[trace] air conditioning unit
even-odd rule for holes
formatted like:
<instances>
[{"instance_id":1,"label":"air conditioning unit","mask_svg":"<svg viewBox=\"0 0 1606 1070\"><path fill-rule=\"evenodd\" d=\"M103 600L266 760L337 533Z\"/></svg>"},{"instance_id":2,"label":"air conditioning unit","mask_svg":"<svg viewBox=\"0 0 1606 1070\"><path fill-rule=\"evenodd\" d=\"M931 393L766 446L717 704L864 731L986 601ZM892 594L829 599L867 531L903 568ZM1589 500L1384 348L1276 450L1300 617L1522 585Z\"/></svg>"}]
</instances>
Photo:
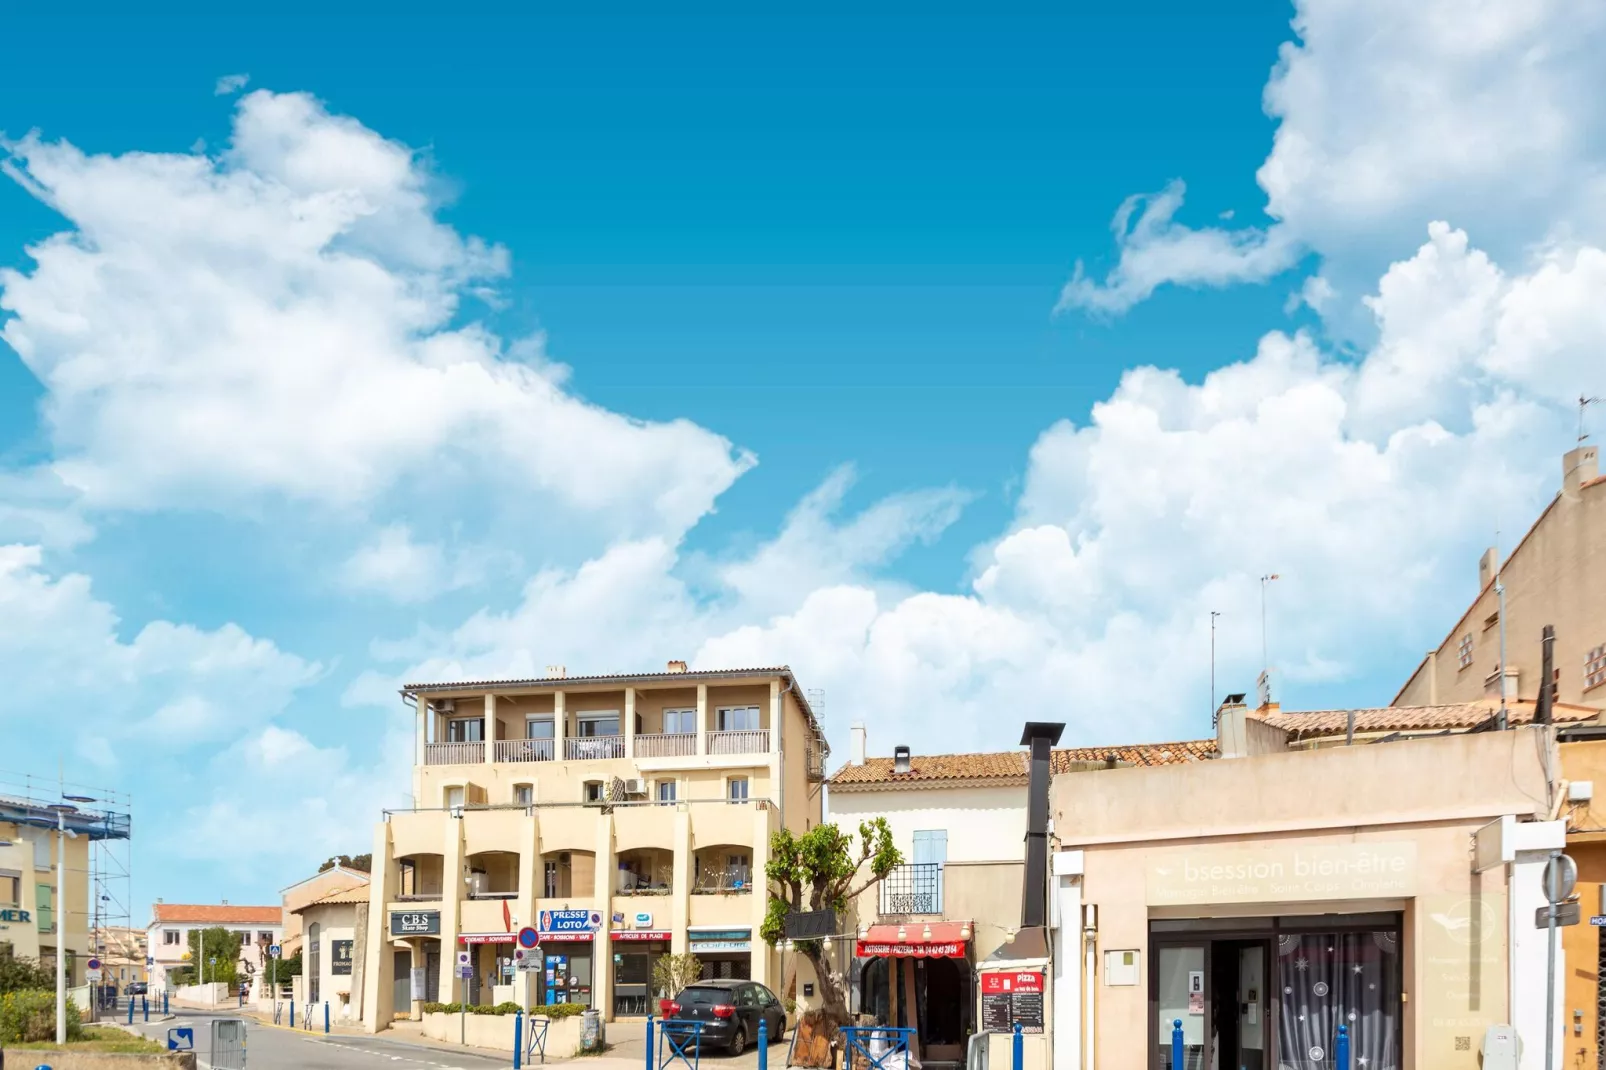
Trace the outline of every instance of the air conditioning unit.
<instances>
[{"instance_id":1,"label":"air conditioning unit","mask_svg":"<svg viewBox=\"0 0 1606 1070\"><path fill-rule=\"evenodd\" d=\"M447 699L439 704L438 708L442 713L450 714L456 712L456 705L454 699Z\"/></svg>"},{"instance_id":2,"label":"air conditioning unit","mask_svg":"<svg viewBox=\"0 0 1606 1070\"><path fill-rule=\"evenodd\" d=\"M626 796L645 796L647 793L647 785L645 779L639 778L631 778L624 781L623 789Z\"/></svg>"}]
</instances>

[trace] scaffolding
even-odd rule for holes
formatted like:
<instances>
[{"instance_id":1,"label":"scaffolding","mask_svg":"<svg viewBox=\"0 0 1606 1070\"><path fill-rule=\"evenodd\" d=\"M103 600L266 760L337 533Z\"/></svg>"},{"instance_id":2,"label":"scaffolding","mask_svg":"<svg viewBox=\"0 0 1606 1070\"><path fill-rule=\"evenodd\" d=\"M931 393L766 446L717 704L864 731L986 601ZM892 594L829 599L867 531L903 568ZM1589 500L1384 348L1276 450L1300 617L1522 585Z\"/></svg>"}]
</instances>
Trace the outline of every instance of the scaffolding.
<instances>
[{"instance_id":1,"label":"scaffolding","mask_svg":"<svg viewBox=\"0 0 1606 1070\"><path fill-rule=\"evenodd\" d=\"M86 915L92 957L103 958L112 950L105 939L109 929L133 930L131 794L112 788L0 770L0 821L28 827L55 830L62 826L89 841L88 901L75 911ZM61 899L61 931L65 932L66 915L74 909Z\"/></svg>"}]
</instances>

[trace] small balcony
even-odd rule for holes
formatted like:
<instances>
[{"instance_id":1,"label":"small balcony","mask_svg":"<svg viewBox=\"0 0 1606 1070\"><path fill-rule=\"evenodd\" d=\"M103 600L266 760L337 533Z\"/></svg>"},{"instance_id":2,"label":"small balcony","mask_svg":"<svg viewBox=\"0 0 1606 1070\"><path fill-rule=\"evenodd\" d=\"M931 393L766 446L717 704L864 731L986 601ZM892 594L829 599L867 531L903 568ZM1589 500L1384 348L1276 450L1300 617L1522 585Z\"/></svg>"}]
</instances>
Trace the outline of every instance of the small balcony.
<instances>
[{"instance_id":1,"label":"small balcony","mask_svg":"<svg viewBox=\"0 0 1606 1070\"><path fill-rule=\"evenodd\" d=\"M695 755L697 738L694 732L639 734L634 737L635 757L683 757Z\"/></svg>"},{"instance_id":2,"label":"small balcony","mask_svg":"<svg viewBox=\"0 0 1606 1070\"><path fill-rule=\"evenodd\" d=\"M742 730L712 731L708 735L708 753L712 755L728 755L758 753L766 753L769 749L769 731L765 729L744 729Z\"/></svg>"},{"instance_id":3,"label":"small balcony","mask_svg":"<svg viewBox=\"0 0 1606 1070\"><path fill-rule=\"evenodd\" d=\"M438 742L424 744L424 765L482 764L485 759L484 742Z\"/></svg>"},{"instance_id":4,"label":"small balcony","mask_svg":"<svg viewBox=\"0 0 1606 1070\"><path fill-rule=\"evenodd\" d=\"M883 916L928 915L940 915L943 911L943 865L939 863L915 863L898 866L880 883L879 914Z\"/></svg>"},{"instance_id":5,"label":"small balcony","mask_svg":"<svg viewBox=\"0 0 1606 1070\"><path fill-rule=\"evenodd\" d=\"M547 761L552 761L555 756L555 741L549 737L528 739L499 740L494 743L495 750L494 757L497 762L509 762L513 763Z\"/></svg>"},{"instance_id":6,"label":"small balcony","mask_svg":"<svg viewBox=\"0 0 1606 1070\"><path fill-rule=\"evenodd\" d=\"M564 740L564 755L567 760L591 760L624 758L625 749L623 735L607 735L601 736L569 737Z\"/></svg>"}]
</instances>

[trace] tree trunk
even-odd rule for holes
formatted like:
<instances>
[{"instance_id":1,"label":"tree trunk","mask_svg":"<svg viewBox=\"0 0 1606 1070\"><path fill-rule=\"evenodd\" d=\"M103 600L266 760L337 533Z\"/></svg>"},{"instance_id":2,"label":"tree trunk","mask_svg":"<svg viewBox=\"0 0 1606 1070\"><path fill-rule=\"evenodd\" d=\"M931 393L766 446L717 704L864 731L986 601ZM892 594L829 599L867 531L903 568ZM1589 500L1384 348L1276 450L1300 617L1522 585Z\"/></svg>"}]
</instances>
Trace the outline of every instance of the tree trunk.
<instances>
[{"instance_id":1,"label":"tree trunk","mask_svg":"<svg viewBox=\"0 0 1606 1070\"><path fill-rule=\"evenodd\" d=\"M835 1066L834 1050L840 1027L851 1022L851 1016L847 1007L845 987L826 959L823 943L811 943L798 947L813 968L822 1006L802 1014L796 1028L796 1041L793 1053L793 1065L818 1068Z\"/></svg>"}]
</instances>

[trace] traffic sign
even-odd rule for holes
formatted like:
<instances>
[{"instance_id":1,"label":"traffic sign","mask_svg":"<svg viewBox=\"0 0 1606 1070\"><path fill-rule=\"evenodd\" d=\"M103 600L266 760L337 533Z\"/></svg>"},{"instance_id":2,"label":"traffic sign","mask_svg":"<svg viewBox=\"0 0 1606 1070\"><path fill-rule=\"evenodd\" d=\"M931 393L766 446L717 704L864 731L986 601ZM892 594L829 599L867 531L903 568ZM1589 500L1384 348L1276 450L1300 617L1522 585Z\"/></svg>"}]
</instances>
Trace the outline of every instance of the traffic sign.
<instances>
[{"instance_id":1,"label":"traffic sign","mask_svg":"<svg viewBox=\"0 0 1606 1070\"><path fill-rule=\"evenodd\" d=\"M281 957L281 946L277 944L272 944L268 949L270 957L277 959Z\"/></svg>"},{"instance_id":2,"label":"traffic sign","mask_svg":"<svg viewBox=\"0 0 1606 1070\"><path fill-rule=\"evenodd\" d=\"M470 952L464 951L457 952L457 962L460 968L471 965L471 956Z\"/></svg>"},{"instance_id":3,"label":"traffic sign","mask_svg":"<svg viewBox=\"0 0 1606 1070\"><path fill-rule=\"evenodd\" d=\"M210 964L215 965L217 961L216 956L211 956L209 959Z\"/></svg>"},{"instance_id":4,"label":"traffic sign","mask_svg":"<svg viewBox=\"0 0 1606 1070\"><path fill-rule=\"evenodd\" d=\"M1577 925L1580 921L1580 910L1578 900L1574 899L1555 904L1556 916L1556 927L1562 927ZM1547 929L1549 925L1549 906L1542 906L1535 909L1535 928L1540 929Z\"/></svg>"},{"instance_id":5,"label":"traffic sign","mask_svg":"<svg viewBox=\"0 0 1606 1070\"><path fill-rule=\"evenodd\" d=\"M1594 915L1589 918L1589 925L1597 927L1606 927L1606 915Z\"/></svg>"},{"instance_id":6,"label":"traffic sign","mask_svg":"<svg viewBox=\"0 0 1606 1070\"><path fill-rule=\"evenodd\" d=\"M539 933L534 927L524 927L517 933L517 943L520 948L533 949L539 945Z\"/></svg>"},{"instance_id":7,"label":"traffic sign","mask_svg":"<svg viewBox=\"0 0 1606 1070\"><path fill-rule=\"evenodd\" d=\"M472 965L459 965L459 976L464 980L472 979L474 972Z\"/></svg>"},{"instance_id":8,"label":"traffic sign","mask_svg":"<svg viewBox=\"0 0 1606 1070\"><path fill-rule=\"evenodd\" d=\"M102 962L97 958L90 958L87 963L87 969L93 971L97 971L101 968Z\"/></svg>"},{"instance_id":9,"label":"traffic sign","mask_svg":"<svg viewBox=\"0 0 1606 1070\"><path fill-rule=\"evenodd\" d=\"M167 1047L169 1051L194 1051L194 1030L190 1027L175 1027L169 1029L167 1037Z\"/></svg>"},{"instance_id":10,"label":"traffic sign","mask_svg":"<svg viewBox=\"0 0 1606 1070\"><path fill-rule=\"evenodd\" d=\"M1571 896L1577 882L1577 867L1575 861L1567 854L1554 855L1546 864L1542 876L1542 892L1553 901L1560 904Z\"/></svg>"}]
</instances>

